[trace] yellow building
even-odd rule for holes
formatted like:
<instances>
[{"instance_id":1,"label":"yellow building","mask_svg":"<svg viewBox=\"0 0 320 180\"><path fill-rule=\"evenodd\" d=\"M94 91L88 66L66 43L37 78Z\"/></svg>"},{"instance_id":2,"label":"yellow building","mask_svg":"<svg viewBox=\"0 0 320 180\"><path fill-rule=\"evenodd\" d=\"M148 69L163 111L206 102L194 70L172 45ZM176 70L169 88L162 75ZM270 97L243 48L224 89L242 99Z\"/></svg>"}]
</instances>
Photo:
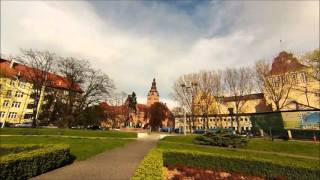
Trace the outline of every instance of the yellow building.
<instances>
[{"instance_id":1,"label":"yellow building","mask_svg":"<svg viewBox=\"0 0 320 180\"><path fill-rule=\"evenodd\" d=\"M266 85L264 94L269 104L272 104L273 110L277 110L276 104L270 100L274 95L268 91L268 87L273 90L280 100L279 103L279 110L291 110L314 109L320 109L320 83L317 77L314 76L313 69L300 63L298 59L291 54L286 52L281 52L274 60L268 77L269 85ZM280 94L281 90L284 93Z\"/></svg>"},{"instance_id":2,"label":"yellow building","mask_svg":"<svg viewBox=\"0 0 320 180\"><path fill-rule=\"evenodd\" d=\"M11 61L10 61L1 58L0 63L0 121L2 125L5 123L15 124L24 123L30 123L34 113L34 92L32 81L30 80L30 76L34 70L27 66ZM40 96L39 104L36 108L38 113L36 114L38 115L42 105L46 103L45 98L48 93L53 89L60 92L56 94L62 94L66 95L69 89L68 82L66 79L58 75L47 72L47 86L42 88L43 90ZM80 87L77 87L76 91L81 92Z\"/></svg>"}]
</instances>

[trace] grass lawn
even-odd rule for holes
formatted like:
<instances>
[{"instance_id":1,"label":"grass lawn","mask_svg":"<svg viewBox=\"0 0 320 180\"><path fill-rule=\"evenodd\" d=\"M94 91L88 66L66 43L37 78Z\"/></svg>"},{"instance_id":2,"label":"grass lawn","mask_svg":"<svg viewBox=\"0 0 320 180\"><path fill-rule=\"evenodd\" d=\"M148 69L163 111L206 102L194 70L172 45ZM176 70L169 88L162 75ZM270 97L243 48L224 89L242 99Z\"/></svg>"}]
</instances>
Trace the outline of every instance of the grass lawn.
<instances>
[{"instance_id":1,"label":"grass lawn","mask_svg":"<svg viewBox=\"0 0 320 180\"><path fill-rule=\"evenodd\" d=\"M311 142L293 141L289 141L277 140L273 141L266 139L254 138L256 139L250 139L248 145L242 149L245 149L263 151L282 153L307 156L314 157L319 157L320 153L320 144L315 144ZM197 136L195 135L190 135L186 136L170 136L166 137L162 140L160 141L165 142L173 142L189 144L193 144L193 139Z\"/></svg>"},{"instance_id":2,"label":"grass lawn","mask_svg":"<svg viewBox=\"0 0 320 180\"><path fill-rule=\"evenodd\" d=\"M136 140L128 139L123 139L119 138L111 139L92 139L78 138L56 137L50 137L40 136L38 137L34 136L30 137L26 136L10 136L4 137L3 135L0 139L1 144L68 144L70 147L71 154L75 156L77 161L78 160L84 160L99 153L118 147L119 147L131 142L133 142Z\"/></svg>"},{"instance_id":3,"label":"grass lawn","mask_svg":"<svg viewBox=\"0 0 320 180\"><path fill-rule=\"evenodd\" d=\"M137 133L133 132L129 132L111 131L90 130L79 130L69 129L49 128L2 128L4 129L0 129L0 134L3 135L57 135L72 136L93 137L103 137L124 138L135 138L137 137Z\"/></svg>"}]
</instances>

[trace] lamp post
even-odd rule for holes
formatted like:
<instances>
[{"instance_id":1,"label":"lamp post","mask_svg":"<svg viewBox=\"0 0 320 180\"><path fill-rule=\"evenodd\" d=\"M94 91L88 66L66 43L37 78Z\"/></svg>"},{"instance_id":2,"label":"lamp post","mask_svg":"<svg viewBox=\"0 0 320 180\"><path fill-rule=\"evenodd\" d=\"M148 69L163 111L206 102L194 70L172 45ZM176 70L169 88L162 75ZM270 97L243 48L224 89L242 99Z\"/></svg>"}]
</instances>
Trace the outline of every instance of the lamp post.
<instances>
[{"instance_id":1,"label":"lamp post","mask_svg":"<svg viewBox=\"0 0 320 180\"><path fill-rule=\"evenodd\" d=\"M233 131L233 121L234 109L232 108L228 108L229 113L231 117L230 120L230 124Z\"/></svg>"},{"instance_id":2,"label":"lamp post","mask_svg":"<svg viewBox=\"0 0 320 180\"><path fill-rule=\"evenodd\" d=\"M194 102L194 94L193 90L198 86L198 83L196 82L191 82L191 86L187 86L186 84L182 84L180 85L182 89L184 96L187 97L190 89L191 89L191 97L192 95L191 104L191 118L193 119ZM187 112L187 108L184 106L183 105L184 111L184 133L186 136L186 126ZM187 98L187 103L185 104L189 104ZM189 120L190 122L190 119Z\"/></svg>"}]
</instances>

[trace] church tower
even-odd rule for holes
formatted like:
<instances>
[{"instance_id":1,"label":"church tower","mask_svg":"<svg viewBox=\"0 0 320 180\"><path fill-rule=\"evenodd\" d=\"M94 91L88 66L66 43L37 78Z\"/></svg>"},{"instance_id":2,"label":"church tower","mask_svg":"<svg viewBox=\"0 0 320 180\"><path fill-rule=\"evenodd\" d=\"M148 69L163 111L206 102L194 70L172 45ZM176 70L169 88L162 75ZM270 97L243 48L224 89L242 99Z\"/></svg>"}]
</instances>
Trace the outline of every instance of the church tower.
<instances>
[{"instance_id":1,"label":"church tower","mask_svg":"<svg viewBox=\"0 0 320 180\"><path fill-rule=\"evenodd\" d=\"M147 106L150 106L156 102L159 102L159 94L156 87L156 82L154 77L152 84L152 85L147 97Z\"/></svg>"}]
</instances>

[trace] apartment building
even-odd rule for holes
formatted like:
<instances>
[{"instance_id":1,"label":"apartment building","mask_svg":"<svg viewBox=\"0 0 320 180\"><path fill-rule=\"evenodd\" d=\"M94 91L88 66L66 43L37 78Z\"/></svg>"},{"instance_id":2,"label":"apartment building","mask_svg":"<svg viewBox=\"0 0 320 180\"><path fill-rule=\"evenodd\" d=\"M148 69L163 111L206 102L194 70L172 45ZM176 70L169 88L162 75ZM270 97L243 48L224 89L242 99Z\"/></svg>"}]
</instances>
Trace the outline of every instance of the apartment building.
<instances>
[{"instance_id":1,"label":"apartment building","mask_svg":"<svg viewBox=\"0 0 320 180\"><path fill-rule=\"evenodd\" d=\"M62 98L69 94L70 88L70 84L67 79L63 77L53 73L47 72L47 82L42 91L37 108L34 107L34 90L32 82L30 79L30 75L34 69L25 65L12 61L1 59L0 62L0 121L3 125L3 123L17 124L22 123L31 123L35 108L37 109L37 113L40 113L42 104L43 106L46 102L46 98L50 93L55 92L57 98ZM72 89L75 91L81 93L80 85Z\"/></svg>"}]
</instances>

